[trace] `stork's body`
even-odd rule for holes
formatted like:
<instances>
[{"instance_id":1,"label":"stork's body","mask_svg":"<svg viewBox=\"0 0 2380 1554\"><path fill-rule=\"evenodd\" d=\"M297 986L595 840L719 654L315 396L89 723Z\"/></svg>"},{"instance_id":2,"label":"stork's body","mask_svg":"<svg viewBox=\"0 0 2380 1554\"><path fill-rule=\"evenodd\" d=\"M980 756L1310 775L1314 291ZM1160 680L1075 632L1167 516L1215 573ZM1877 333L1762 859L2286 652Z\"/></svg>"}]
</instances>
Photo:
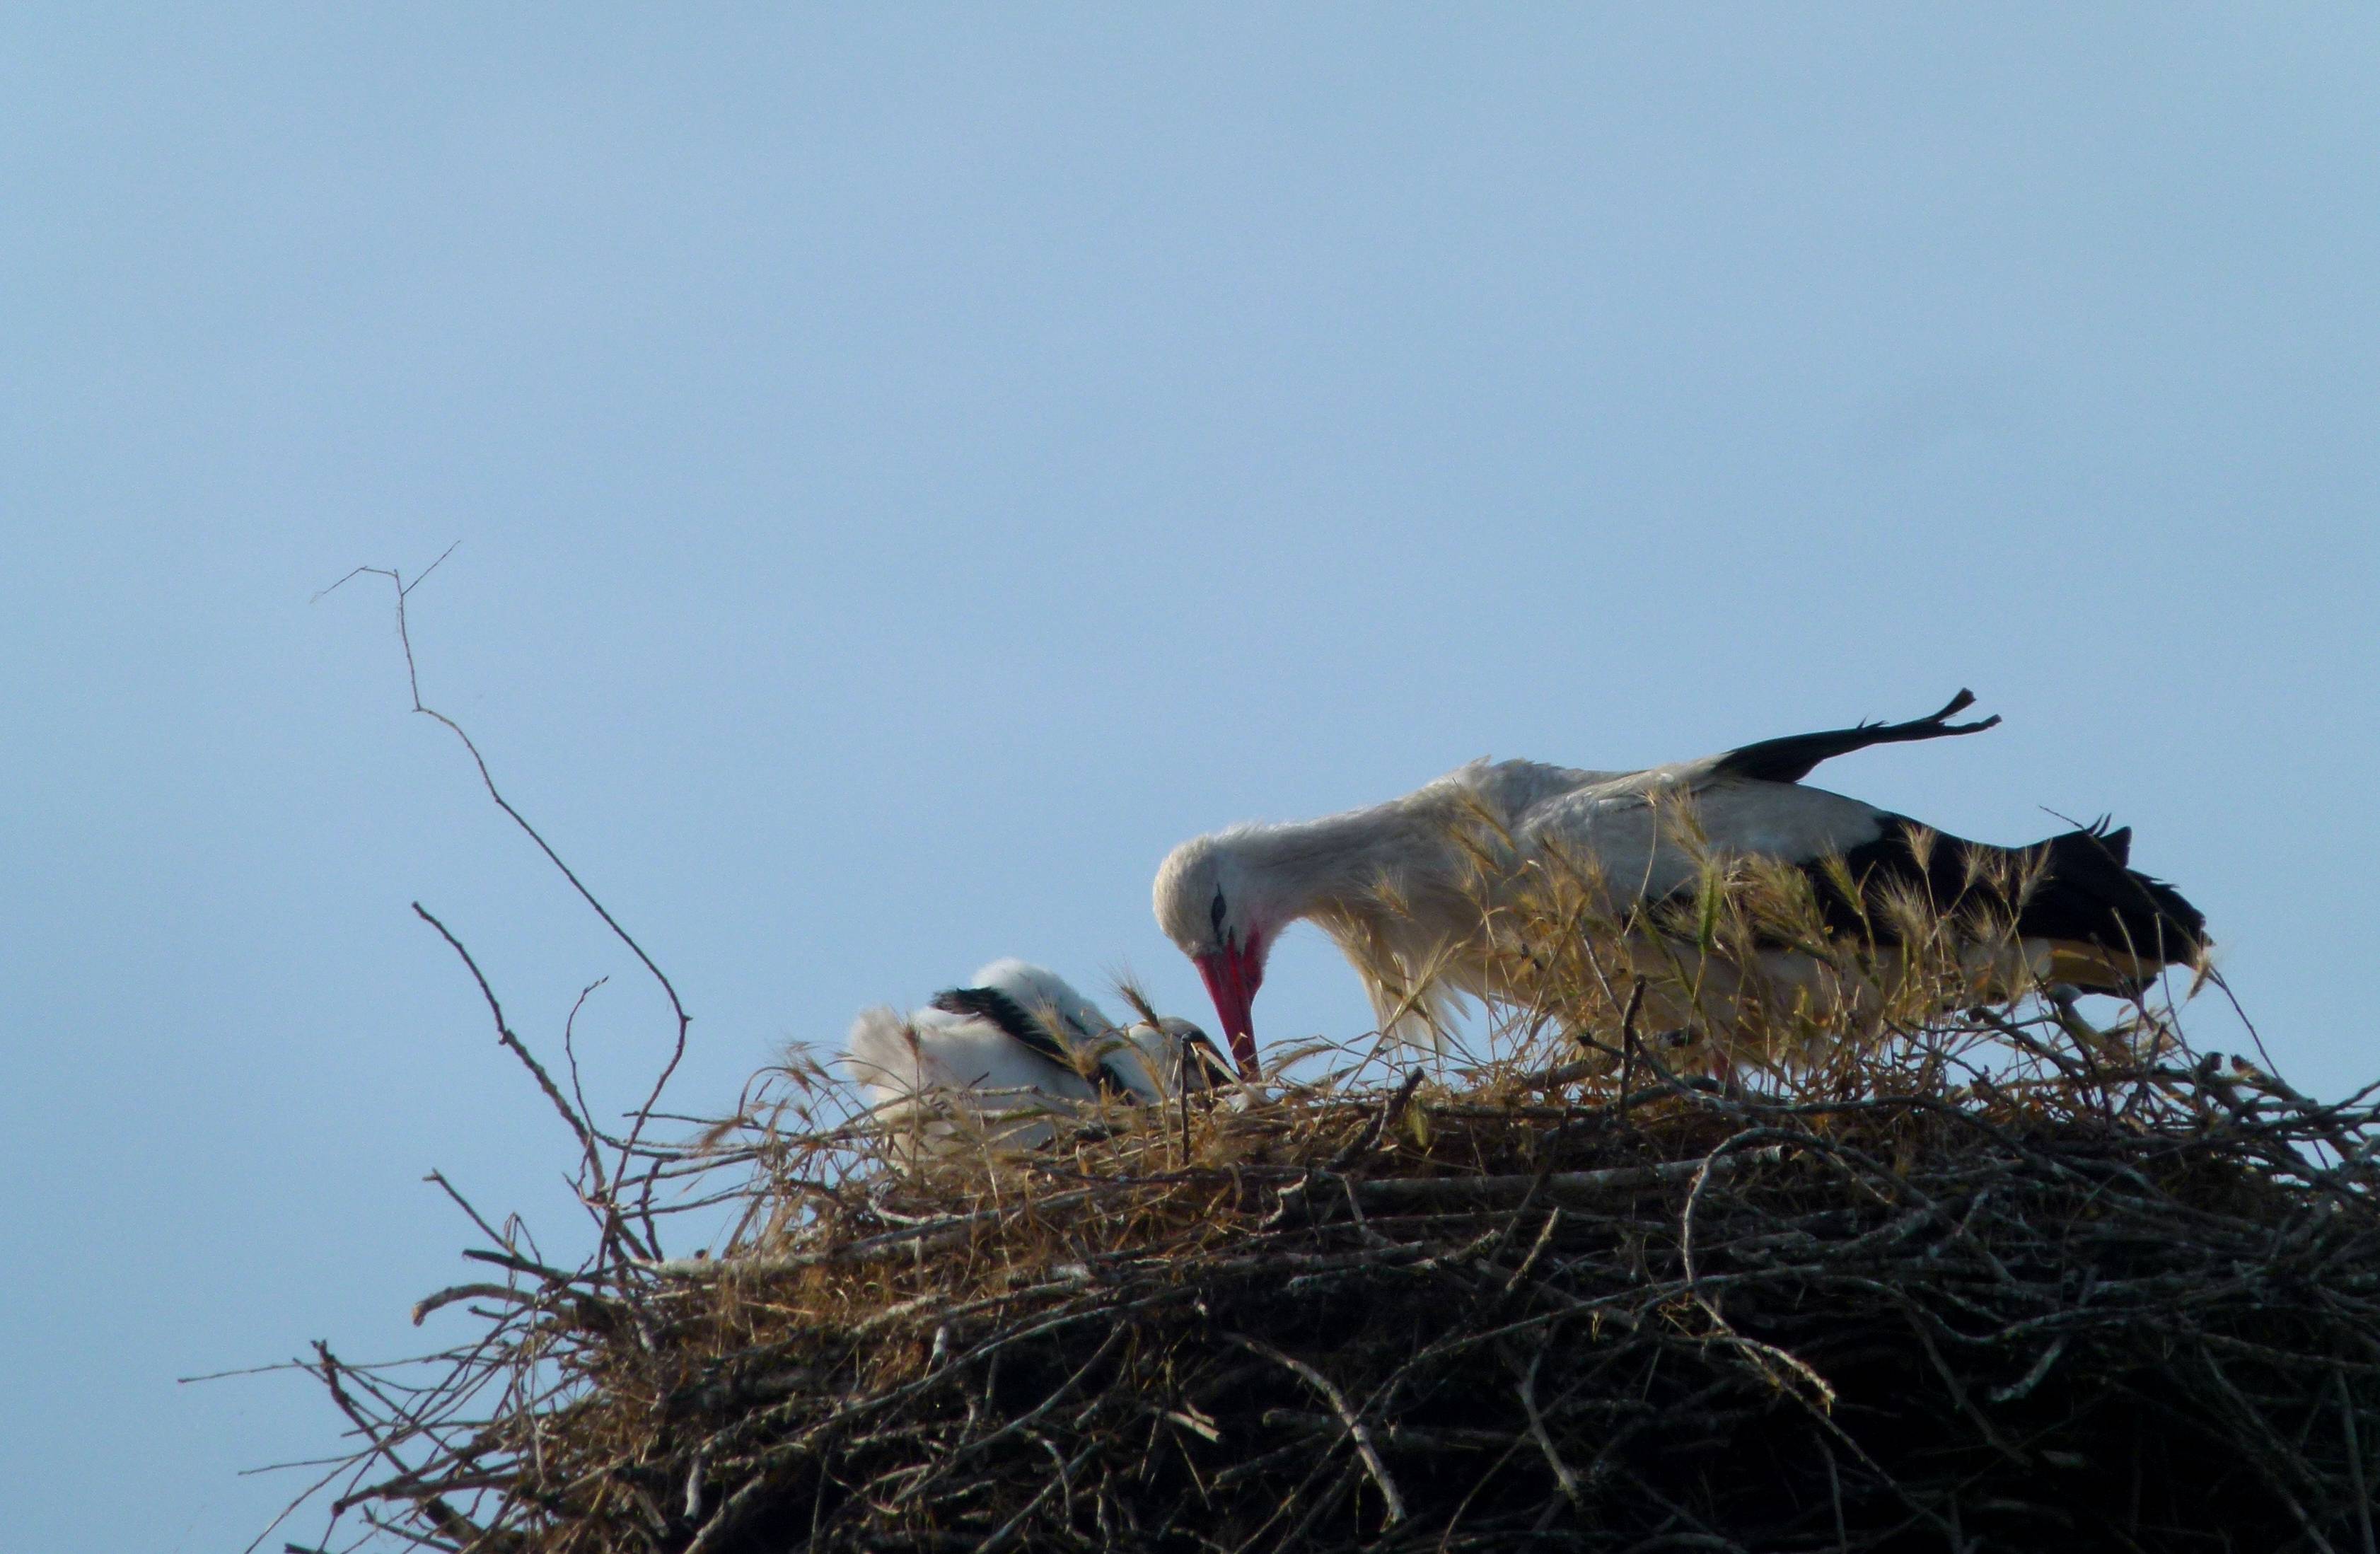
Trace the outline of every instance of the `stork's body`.
<instances>
[{"instance_id":1,"label":"stork's body","mask_svg":"<svg viewBox=\"0 0 2380 1554\"><path fill-rule=\"evenodd\" d=\"M1904 817L1799 782L1820 761L1866 746L1977 732L1997 722L1948 723L1973 698L1965 691L1932 718L1770 740L1706 759L1626 772L1577 770L1526 761L1473 762L1397 800L1315 821L1235 827L1183 844L1163 864L1155 885L1159 922L1200 968L1244 1073L1256 1063L1249 1009L1277 934L1299 918L1320 925L1362 974L1385 1029L1424 1035L1459 996L1512 997L1482 926L1552 868L1592 874L1610 910L1623 917L1693 891L1706 857L1760 857L1810 872L1830 922L1875 932L1864 894L1895 880L1924 888L1943 903L1973 892L1979 866L2027 853L1940 836ZM2126 868L2129 832L2075 831L2038 845L2038 875L2022 897L2002 903L2039 970L2092 989L2120 991L2170 964L2194 961L2205 945L2202 916L2171 889ZM1827 885L1828 858L1840 859L1864 898L1854 903ZM1682 842L1685 816L1706 847ZM1781 958L1762 970L1791 976Z\"/></svg>"},{"instance_id":2,"label":"stork's body","mask_svg":"<svg viewBox=\"0 0 2380 1554\"><path fill-rule=\"evenodd\" d=\"M888 1008L872 1008L859 1014L849 1032L845 1062L868 1092L879 1117L904 1119L916 1110L920 1097L940 1094L956 1098L1004 1147L1029 1147L1048 1139L1053 1125L1033 1115L1068 1111L1108 1099L1141 1105L1207 1086L1224 1069L1219 1053L1196 1026L1175 1018L1121 1026L1054 973L1015 959L1002 959L979 969L965 987L948 989L905 1017ZM929 1124L937 1138L956 1136L961 1130L945 1120Z\"/></svg>"}]
</instances>

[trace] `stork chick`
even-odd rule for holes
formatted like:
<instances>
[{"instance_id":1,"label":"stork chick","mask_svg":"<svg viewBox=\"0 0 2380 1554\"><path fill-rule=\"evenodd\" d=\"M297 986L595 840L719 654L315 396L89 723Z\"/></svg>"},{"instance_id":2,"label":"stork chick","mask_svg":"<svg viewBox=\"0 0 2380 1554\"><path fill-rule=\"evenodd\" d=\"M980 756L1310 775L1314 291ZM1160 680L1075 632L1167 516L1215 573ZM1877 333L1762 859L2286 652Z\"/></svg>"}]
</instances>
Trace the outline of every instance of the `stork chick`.
<instances>
[{"instance_id":1,"label":"stork chick","mask_svg":"<svg viewBox=\"0 0 2380 1554\"><path fill-rule=\"evenodd\" d=\"M1710 859L1764 859L1806 874L1828 930L1889 941L1891 914L1876 909L1897 891L2011 919L2031 975L2095 991L2131 992L2168 965L2195 964L2208 946L2203 915L2168 886L2127 868L2130 830L2079 829L2026 848L2002 848L1938 833L1905 817L1800 783L1822 761L1871 746L1977 734L2000 721L1948 722L1974 700L1965 689L1931 717L1769 739L1712 757L1635 771L1583 771L1524 761L1475 761L1397 800L1307 822L1240 825L1183 843L1161 864L1153 897L1158 923L1199 969L1243 1075L1258 1073L1251 1009L1279 933L1301 918L1321 926L1361 974L1384 1031L1416 1038L1435 1033L1461 996L1524 1001L1483 927L1495 913L1525 911L1527 892L1557 870L1595 880L1605 909L1657 939L1655 907L1694 896ZM1797 956L1763 954L1759 973L1792 977Z\"/></svg>"},{"instance_id":2,"label":"stork chick","mask_svg":"<svg viewBox=\"0 0 2380 1554\"><path fill-rule=\"evenodd\" d=\"M1067 1112L1102 1099L1148 1105L1229 1077L1229 1069L1210 1040L1192 1023L1171 1016L1122 1027L1053 972L1011 957L982 966L965 987L947 989L905 1017L884 1006L863 1011L850 1030L844 1062L867 1091L880 1118L915 1116L921 1098L939 1093L954 1097L1006 1147L1033 1147L1051 1137L1054 1123L1032 1119ZM933 1125L937 1139L958 1131L945 1123Z\"/></svg>"}]
</instances>

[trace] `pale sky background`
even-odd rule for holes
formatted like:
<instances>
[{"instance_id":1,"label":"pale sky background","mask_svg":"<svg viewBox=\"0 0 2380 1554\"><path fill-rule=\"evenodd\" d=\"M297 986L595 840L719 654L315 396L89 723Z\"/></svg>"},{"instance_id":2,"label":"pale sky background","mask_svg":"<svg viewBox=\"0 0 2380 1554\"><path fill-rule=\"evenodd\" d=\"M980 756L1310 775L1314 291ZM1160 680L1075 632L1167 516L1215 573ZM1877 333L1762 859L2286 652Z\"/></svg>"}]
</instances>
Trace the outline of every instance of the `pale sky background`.
<instances>
[{"instance_id":1,"label":"pale sky background","mask_svg":"<svg viewBox=\"0 0 2380 1554\"><path fill-rule=\"evenodd\" d=\"M475 947L525 1036L549 1052L580 985L611 973L581 1025L599 1096L623 1105L662 1048L660 1001L480 793L459 748L407 706L384 589L314 593L358 563L417 568L462 541L415 603L426 694L471 726L511 792L673 974L697 1018L677 1102L716 1108L785 1039L832 1044L862 1004L917 1000L1002 953L1041 960L1090 987L1127 964L1181 1013L1209 1012L1148 915L1148 878L1172 842L1232 819L1302 817L1392 795L1480 753L1622 768L1935 704L1965 684L2008 723L1985 738L1854 757L1823 781L1973 837L2021 843L2107 809L2137 828L2136 858L2207 910L2229 973L2287 1072L2318 1090L2380 1076L2372 1038L2380 305L2380 20L2368 6L2122 7L1058 7L494 11L480 7L11 6L0 23L0 911L7 1262L0 1276L0 1527L12 1548L237 1550L294 1487L236 1470L333 1447L337 1418L303 1378L173 1379L288 1357L315 1338L377 1358L461 1331L406 1325L411 1300L463 1274L467 1226L420 1177L439 1166L487 1208L527 1209L575 1257L566 1139L491 1035L477 991L407 904L419 896ZM1368 1024L1354 977L1310 931L1283 947L1258 1010L1272 1038Z\"/></svg>"}]
</instances>

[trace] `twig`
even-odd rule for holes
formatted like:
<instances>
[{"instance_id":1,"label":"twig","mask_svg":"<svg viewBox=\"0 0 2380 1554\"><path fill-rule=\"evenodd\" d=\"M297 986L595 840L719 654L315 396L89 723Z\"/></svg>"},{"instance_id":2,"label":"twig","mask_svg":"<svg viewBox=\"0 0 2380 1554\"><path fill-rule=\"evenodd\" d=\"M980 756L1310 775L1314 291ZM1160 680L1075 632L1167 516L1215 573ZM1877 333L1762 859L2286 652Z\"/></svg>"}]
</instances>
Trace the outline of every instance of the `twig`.
<instances>
[{"instance_id":1,"label":"twig","mask_svg":"<svg viewBox=\"0 0 2380 1554\"><path fill-rule=\"evenodd\" d=\"M1379 1455L1368 1427L1349 1406L1343 1393L1318 1370L1261 1341L1243 1334L1226 1333L1225 1339L1290 1369L1324 1396L1338 1415L1386 1503L1386 1522L1391 1525L1402 1520L1406 1514L1403 1499Z\"/></svg>"},{"instance_id":2,"label":"twig","mask_svg":"<svg viewBox=\"0 0 2380 1554\"><path fill-rule=\"evenodd\" d=\"M450 1286L417 1302L412 1310L412 1325L421 1327L427 1316L457 1301L478 1298L496 1299L522 1305L534 1305L540 1297L536 1294L511 1286L480 1282Z\"/></svg>"},{"instance_id":3,"label":"twig","mask_svg":"<svg viewBox=\"0 0 2380 1554\"><path fill-rule=\"evenodd\" d=\"M434 929L456 953L477 982L493 1019L499 1040L528 1068L553 1107L580 1142L599 1196L607 1191L602 1164L592 1133L544 1068L506 1023L497 996L468 950L445 925L417 901L411 906L418 916Z\"/></svg>"},{"instance_id":4,"label":"twig","mask_svg":"<svg viewBox=\"0 0 2380 1554\"><path fill-rule=\"evenodd\" d=\"M2380 1538L2376 1540L2372 1500L2367 1487L2362 1455L2356 1423L2356 1408L2343 1370L2332 1371L2333 1389L2339 1406L2354 1504L2363 1554L2380 1554Z\"/></svg>"},{"instance_id":5,"label":"twig","mask_svg":"<svg viewBox=\"0 0 2380 1554\"><path fill-rule=\"evenodd\" d=\"M501 792L480 748L457 722L422 701L407 608L410 593L454 552L453 544L408 584L396 569L358 566L314 597L318 599L361 575L389 577L395 590L398 637L406 664L412 710L443 724L461 742L472 760L492 802L527 835L590 909L634 955L661 988L671 1008L675 1026L672 1053L640 1108L620 1154L621 1169L616 1174L625 1180L625 1163L641 1134L645 1119L653 1110L685 1056L690 1018L671 979L528 820ZM650 1244L650 1182L646 1183L643 1200L650 1254L658 1255L658 1247Z\"/></svg>"},{"instance_id":6,"label":"twig","mask_svg":"<svg viewBox=\"0 0 2380 1554\"><path fill-rule=\"evenodd\" d=\"M1666 1162L1661 1164L1548 1173L1408 1178L1341 1179L1366 1209L1411 1208L1456 1202L1528 1196L1533 1189L1548 1196L1592 1198L1693 1180L1714 1171L1725 1174L1755 1164L1772 1163L1784 1158L1789 1147L1780 1143L1708 1161L1702 1159Z\"/></svg>"},{"instance_id":7,"label":"twig","mask_svg":"<svg viewBox=\"0 0 2380 1554\"><path fill-rule=\"evenodd\" d=\"M1425 1077L1426 1070L1418 1066L1409 1071L1394 1093L1388 1099L1357 1138L1333 1157L1325 1169L1330 1171L1342 1169L1369 1150L1400 1118Z\"/></svg>"},{"instance_id":8,"label":"twig","mask_svg":"<svg viewBox=\"0 0 2380 1554\"><path fill-rule=\"evenodd\" d=\"M1535 1441L1552 1472L1564 1497L1579 1509L1585 1510L1581 1486L1576 1475L1563 1460L1553 1443L1535 1398L1535 1382L1547 1351L1541 1345L1533 1357L1517 1389Z\"/></svg>"}]
</instances>

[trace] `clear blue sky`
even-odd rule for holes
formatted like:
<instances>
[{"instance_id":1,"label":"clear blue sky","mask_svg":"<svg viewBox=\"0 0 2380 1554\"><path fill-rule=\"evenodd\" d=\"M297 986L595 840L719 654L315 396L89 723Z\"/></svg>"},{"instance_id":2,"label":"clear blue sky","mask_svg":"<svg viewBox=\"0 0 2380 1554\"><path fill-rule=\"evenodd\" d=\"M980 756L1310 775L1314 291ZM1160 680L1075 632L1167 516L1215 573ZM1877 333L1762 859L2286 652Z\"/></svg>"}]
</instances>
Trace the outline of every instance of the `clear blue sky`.
<instances>
[{"instance_id":1,"label":"clear blue sky","mask_svg":"<svg viewBox=\"0 0 2380 1554\"><path fill-rule=\"evenodd\" d=\"M1391 795L1478 753L1627 767L1866 716L1912 716L1967 684L2008 723L1986 738L1862 756L1826 779L1962 833L2013 843L2108 809L2210 916L2230 975L2300 1083L2334 1089L2380 1073L2373 1043L2375 498L2380 498L2380 23L2367 7L1971 7L848 8L538 13L471 7L12 7L0 24L0 1139L11 1184L0 1296L0 1525L23 1548L237 1549L287 1490L235 1470L325 1449L337 1421L298 1379L174 1386L175 1376L285 1358L317 1336L366 1358L415 1346L407 1303L457 1275L466 1226L419 1178L430 1168L569 1237L565 1141L492 1038L473 988L407 904L419 896L478 950L524 1034L549 1049L581 984L612 973L582 1025L599 1094L623 1102L664 1039L659 1001L478 793L459 750L407 705L384 594L315 591L358 563L415 567L463 541L416 608L426 694L472 726L513 793L674 975L697 1018L680 1103L717 1107L783 1040L832 1043L861 1004L916 1000L1001 953L1038 958L1088 984L1128 964L1184 1013L1204 1000L1149 918L1148 880L1170 844L1232 819L1299 817ZM1310 935L1277 958L1263 1006L1271 1034L1361 1027L1354 978Z\"/></svg>"}]
</instances>

